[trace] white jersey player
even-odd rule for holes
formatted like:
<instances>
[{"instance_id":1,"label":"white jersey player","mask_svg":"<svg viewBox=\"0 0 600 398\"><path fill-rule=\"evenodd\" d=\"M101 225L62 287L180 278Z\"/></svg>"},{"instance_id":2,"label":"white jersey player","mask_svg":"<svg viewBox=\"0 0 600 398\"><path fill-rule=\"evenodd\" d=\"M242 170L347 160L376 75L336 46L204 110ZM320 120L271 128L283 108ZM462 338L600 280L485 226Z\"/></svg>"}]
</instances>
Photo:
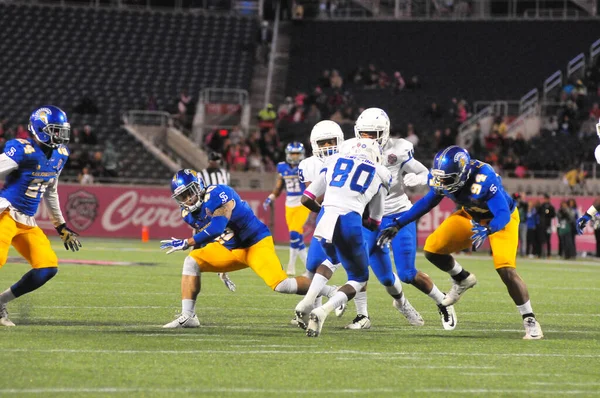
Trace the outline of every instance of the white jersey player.
<instances>
[{"instance_id":1,"label":"white jersey player","mask_svg":"<svg viewBox=\"0 0 600 398\"><path fill-rule=\"evenodd\" d=\"M367 250L364 244L362 214L368 204L371 217L366 223L376 230L383 215L384 202L392 179L388 170L380 165L382 154L379 144L372 139L359 139L343 153L332 157L326 161L320 177L305 191L302 201L306 206L316 211L321 207L315 199L324 195L322 204L323 212L314 234L333 263L341 262L348 274L348 282L324 305L313 309L310 313L310 321L307 328L307 336L316 337L320 334L325 318L337 307L343 305L365 286L369 275L368 267L369 263ZM296 315L300 318L306 318L307 312L301 312Z\"/></svg>"},{"instance_id":2,"label":"white jersey player","mask_svg":"<svg viewBox=\"0 0 600 398\"><path fill-rule=\"evenodd\" d=\"M395 217L411 208L412 204L405 192L405 187L410 187L427 184L428 169L414 158L414 147L408 140L390 138L390 121L386 113L378 108L369 108L362 112L355 123L355 135L359 138L372 138L379 142L383 150L383 163L388 169L393 177L389 193L385 201L384 215L379 231L392 224ZM444 295L436 286L428 275L416 269L415 262L417 241L416 224L412 222L401 235L397 235L391 243L397 274L393 270L389 253L389 247L379 248L376 243L378 233L372 233L366 239L370 254L370 265L380 282L386 286L392 286L398 276L402 282L413 285L433 299L437 304L444 329L451 330L456 327L456 315L453 306L445 307L441 305ZM370 327L366 302L366 292L356 295L357 316L349 328L358 329ZM410 323L419 327L425 323L421 319ZM399 311L403 312L399 304L395 300L394 305Z\"/></svg>"}]
</instances>

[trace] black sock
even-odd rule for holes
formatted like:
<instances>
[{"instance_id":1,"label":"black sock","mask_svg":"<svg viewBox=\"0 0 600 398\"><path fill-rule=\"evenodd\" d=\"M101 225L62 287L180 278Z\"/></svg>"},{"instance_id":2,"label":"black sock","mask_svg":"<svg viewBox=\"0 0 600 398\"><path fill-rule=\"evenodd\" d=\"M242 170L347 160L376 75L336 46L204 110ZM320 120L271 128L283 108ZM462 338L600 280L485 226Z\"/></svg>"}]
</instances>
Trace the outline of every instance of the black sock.
<instances>
[{"instance_id":1,"label":"black sock","mask_svg":"<svg viewBox=\"0 0 600 398\"><path fill-rule=\"evenodd\" d=\"M467 278L470 274L469 272L464 269L459 273L459 274L451 276L455 281L460 282Z\"/></svg>"},{"instance_id":2,"label":"black sock","mask_svg":"<svg viewBox=\"0 0 600 398\"><path fill-rule=\"evenodd\" d=\"M524 314L523 313L522 318L525 319L529 317L531 317L535 319L535 315L532 313L526 313L528 314Z\"/></svg>"}]
</instances>

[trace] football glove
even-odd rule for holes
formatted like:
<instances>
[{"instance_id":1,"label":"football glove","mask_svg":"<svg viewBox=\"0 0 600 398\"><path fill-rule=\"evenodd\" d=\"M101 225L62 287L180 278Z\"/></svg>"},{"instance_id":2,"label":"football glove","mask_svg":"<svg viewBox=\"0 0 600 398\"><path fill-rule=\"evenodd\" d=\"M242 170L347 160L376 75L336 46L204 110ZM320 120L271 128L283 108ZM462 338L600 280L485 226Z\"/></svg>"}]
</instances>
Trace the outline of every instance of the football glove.
<instances>
[{"instance_id":1,"label":"football glove","mask_svg":"<svg viewBox=\"0 0 600 398\"><path fill-rule=\"evenodd\" d=\"M82 246L80 242L77 238L79 234L67 227L65 222L64 224L59 225L56 229L63 243L66 250L70 250L74 252L79 250Z\"/></svg>"},{"instance_id":2,"label":"football glove","mask_svg":"<svg viewBox=\"0 0 600 398\"><path fill-rule=\"evenodd\" d=\"M472 226L474 227L470 230L474 233L471 237L472 244L474 249L477 250L484 242L487 238L490 233L490 228L487 226L483 226L479 224L472 220L471 221Z\"/></svg>"},{"instance_id":3,"label":"football glove","mask_svg":"<svg viewBox=\"0 0 600 398\"><path fill-rule=\"evenodd\" d=\"M398 232L400 228L398 226L394 225L389 227L382 230L377 239L377 245L382 248L390 245L391 242L394 238Z\"/></svg>"},{"instance_id":4,"label":"football glove","mask_svg":"<svg viewBox=\"0 0 600 398\"><path fill-rule=\"evenodd\" d=\"M187 239L177 239L172 237L171 239L167 240L161 240L161 244L160 249L169 249L166 253L166 254L170 254L176 251L185 250L189 248L189 243L188 245Z\"/></svg>"},{"instance_id":5,"label":"football glove","mask_svg":"<svg viewBox=\"0 0 600 398\"><path fill-rule=\"evenodd\" d=\"M406 187L414 187L424 185L428 184L427 183L427 175L418 175L414 173L408 173L403 177L403 182Z\"/></svg>"},{"instance_id":6,"label":"football glove","mask_svg":"<svg viewBox=\"0 0 600 398\"><path fill-rule=\"evenodd\" d=\"M263 203L263 208L266 212L268 209L271 205L274 199L274 195L272 194L271 193Z\"/></svg>"},{"instance_id":7,"label":"football glove","mask_svg":"<svg viewBox=\"0 0 600 398\"><path fill-rule=\"evenodd\" d=\"M232 280L229 277L227 273L218 273L219 278L222 280L225 285L231 292L235 292L236 290L236 286Z\"/></svg>"},{"instance_id":8,"label":"football glove","mask_svg":"<svg viewBox=\"0 0 600 398\"><path fill-rule=\"evenodd\" d=\"M584 234L583 233L583 231L586 225L592 218L592 216L586 213L584 215L579 218L576 222L576 230L578 235Z\"/></svg>"}]
</instances>

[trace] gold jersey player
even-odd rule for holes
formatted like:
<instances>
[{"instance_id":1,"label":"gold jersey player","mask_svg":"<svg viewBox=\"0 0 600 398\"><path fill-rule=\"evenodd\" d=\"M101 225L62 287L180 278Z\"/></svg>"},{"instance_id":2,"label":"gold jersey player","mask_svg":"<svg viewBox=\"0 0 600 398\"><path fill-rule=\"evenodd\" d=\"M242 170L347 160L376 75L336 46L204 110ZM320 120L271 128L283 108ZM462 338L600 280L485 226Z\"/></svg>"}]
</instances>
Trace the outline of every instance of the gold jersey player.
<instances>
[{"instance_id":1,"label":"gold jersey player","mask_svg":"<svg viewBox=\"0 0 600 398\"><path fill-rule=\"evenodd\" d=\"M304 183L300 181L298 173L298 166L305 156L305 149L303 144L299 142L293 142L288 144L285 151L286 155L286 162L280 162L277 166L277 171L278 175L276 185L273 191L263 203L265 211L281 193L285 188L286 194L286 221L290 236L290 252L287 270L287 275L295 275L295 264L298 256L306 267L307 251L304 241L304 226L310 214L309 210L301 204L301 197L306 187Z\"/></svg>"}]
</instances>

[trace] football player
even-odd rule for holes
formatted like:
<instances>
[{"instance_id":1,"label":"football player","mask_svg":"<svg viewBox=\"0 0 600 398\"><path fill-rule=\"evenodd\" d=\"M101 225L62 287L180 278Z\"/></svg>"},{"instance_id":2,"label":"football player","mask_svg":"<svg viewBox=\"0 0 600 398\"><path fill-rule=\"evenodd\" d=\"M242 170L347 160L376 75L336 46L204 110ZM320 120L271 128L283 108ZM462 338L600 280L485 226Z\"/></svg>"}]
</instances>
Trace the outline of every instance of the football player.
<instances>
[{"instance_id":1,"label":"football player","mask_svg":"<svg viewBox=\"0 0 600 398\"><path fill-rule=\"evenodd\" d=\"M581 235L587 223L591 220L598 214L600 207L600 199L597 199L592 206L588 209L586 213L581 216L576 223L576 228L577 234ZM599 165L600 163L600 145L598 145L595 150L595 157ZM597 134L600 139L600 122L596 124Z\"/></svg>"},{"instance_id":2,"label":"football player","mask_svg":"<svg viewBox=\"0 0 600 398\"><path fill-rule=\"evenodd\" d=\"M305 157L305 149L303 144L299 142L292 142L287 145L285 152L286 154L286 162L280 162L277 166L277 173L278 173L276 185L272 192L263 203L263 207L266 211L272 203L281 193L285 188L286 194L286 221L290 235L290 252L287 270L287 275L295 275L295 264L298 256L306 266L307 253L303 235L304 226L311 211L300 204L300 199L305 189L304 183L299 180L298 171L298 165Z\"/></svg>"},{"instance_id":3,"label":"football player","mask_svg":"<svg viewBox=\"0 0 600 398\"><path fill-rule=\"evenodd\" d=\"M42 286L57 274L58 260L47 237L36 223L34 217L43 196L53 223L67 250L78 251L81 246L76 233L67 227L60 208L57 187L58 178L69 156L69 151L66 145L69 141L70 127L66 114L56 106L44 106L35 110L31 115L28 128L32 138L8 140L0 157L0 176L7 176L0 194L0 268L6 263L10 244L28 261L32 268L17 282L0 294L0 326L16 326L8 317L6 304L11 301Z\"/></svg>"},{"instance_id":4,"label":"football player","mask_svg":"<svg viewBox=\"0 0 600 398\"><path fill-rule=\"evenodd\" d=\"M457 146L451 146L435 154L429 180L430 191L408 211L400 215L378 238L378 244L385 247L402 228L428 212L440 203L445 196L463 207L451 215L427 238L424 249L426 258L440 269L451 274L453 285L441 304L448 306L456 303L464 292L475 285L477 281L475 275L468 272L453 258L452 253L473 247L477 249L489 236L495 269L506 286L522 317L525 329L524 339L540 339L544 336L542 330L534 315L525 283L516 272L516 258L518 242L519 215L514 199L505 192L500 179L491 166L478 160L472 160L466 150Z\"/></svg>"},{"instance_id":5,"label":"football player","mask_svg":"<svg viewBox=\"0 0 600 398\"><path fill-rule=\"evenodd\" d=\"M367 227L376 229L381 220L385 198L391 179L389 171L380 165L382 154L380 146L374 139L360 139L343 153L326 160L322 174L304 193L302 203L316 211L322 208L315 199L324 194L322 205L323 212L313 235L319 240L328 257L335 263L341 262L348 275L348 282L325 304L311 310L306 333L308 337L318 337L328 315L336 308L343 305L366 285L369 275L369 257L363 238L363 226L362 213L369 204L371 217L364 222ZM307 314L300 311L297 314L299 318L305 318ZM396 294L402 295L401 286L398 281L399 289Z\"/></svg>"},{"instance_id":6,"label":"football player","mask_svg":"<svg viewBox=\"0 0 600 398\"><path fill-rule=\"evenodd\" d=\"M385 201L384 217L380 226L380 231L392 224L394 218L410 209L413 205L405 192L405 187L413 187L427 184L428 169L414 158L414 147L409 141L399 138L390 138L390 121L386 112L378 108L367 108L358 118L355 124L355 136L376 139L383 149L383 164L392 173L392 183ZM365 230L365 238L369 248L371 268L381 283L386 286L392 286L396 274L403 283L411 284L431 298L436 303L444 330L454 330L457 321L454 307L441 305L444 295L428 275L416 269L416 254L417 242L416 223L409 224L394 238L389 246L379 247L376 243L378 233ZM369 328L371 324L367 309L366 291L356 295L357 316L348 327L352 329ZM420 318L411 320L409 316L413 311L399 307L400 303L394 300L394 306L405 315L413 326L422 326L425 322ZM393 272L389 247L393 253L397 274Z\"/></svg>"},{"instance_id":7,"label":"football player","mask_svg":"<svg viewBox=\"0 0 600 398\"><path fill-rule=\"evenodd\" d=\"M268 228L255 216L250 207L231 187L224 185L213 185L206 187L203 180L194 170L182 169L175 174L171 182L172 197L181 207L183 219L197 232L188 239L170 239L161 241L161 249L167 249L167 253L194 248L184 260L181 285L182 297L182 313L173 321L163 326L165 328L191 328L199 326L199 321L195 312L196 298L200 291L201 272L221 273L250 268L272 289L277 292L291 294L306 294L311 280L303 276L289 279L283 270L276 254L272 237ZM330 295L335 291L335 287L326 286L323 291Z\"/></svg>"}]
</instances>

